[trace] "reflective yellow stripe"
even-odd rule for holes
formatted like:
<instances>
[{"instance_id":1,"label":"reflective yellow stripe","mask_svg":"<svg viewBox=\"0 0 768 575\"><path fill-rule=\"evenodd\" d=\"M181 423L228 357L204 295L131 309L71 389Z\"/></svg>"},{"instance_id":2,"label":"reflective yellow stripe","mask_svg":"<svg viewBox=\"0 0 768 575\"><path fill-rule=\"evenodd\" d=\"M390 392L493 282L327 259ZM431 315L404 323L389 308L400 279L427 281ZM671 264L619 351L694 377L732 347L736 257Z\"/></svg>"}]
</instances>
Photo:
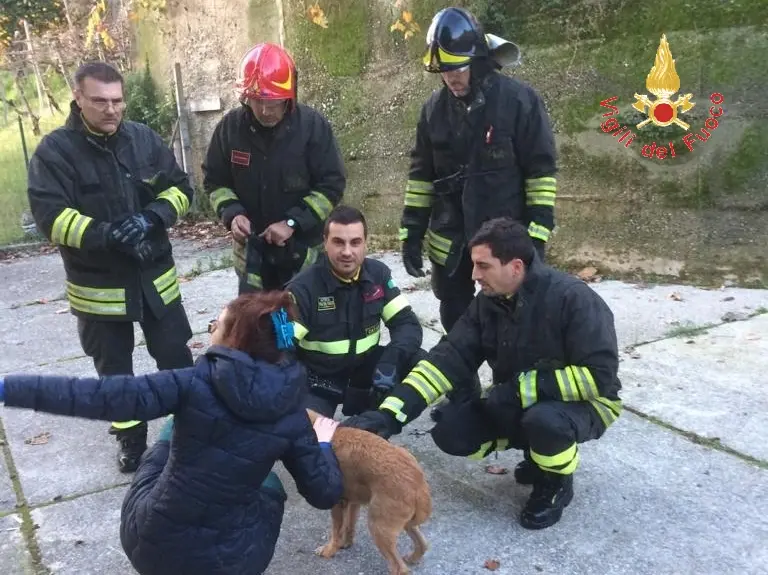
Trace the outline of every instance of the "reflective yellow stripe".
<instances>
[{"instance_id":1,"label":"reflective yellow stripe","mask_svg":"<svg viewBox=\"0 0 768 575\"><path fill-rule=\"evenodd\" d=\"M88 226L93 222L92 218L81 214L76 210L72 208L64 208L54 221L52 226L51 235L51 243L77 248L81 247L84 233Z\"/></svg>"},{"instance_id":2,"label":"reflective yellow stripe","mask_svg":"<svg viewBox=\"0 0 768 575\"><path fill-rule=\"evenodd\" d=\"M590 400L589 402L597 412L606 427L609 427L619 416L622 410L621 401L613 401L602 397L598 397L594 400Z\"/></svg>"},{"instance_id":3,"label":"reflective yellow stripe","mask_svg":"<svg viewBox=\"0 0 768 575\"><path fill-rule=\"evenodd\" d=\"M579 390L582 399L587 400L595 399L600 395L594 379L590 371L587 367L577 366L567 366L566 368L569 372L571 379L575 383Z\"/></svg>"},{"instance_id":4,"label":"reflective yellow stripe","mask_svg":"<svg viewBox=\"0 0 768 575\"><path fill-rule=\"evenodd\" d=\"M399 294L385 305L382 311L382 318L385 323L394 317L398 313L409 306L409 303L407 299L403 294Z\"/></svg>"},{"instance_id":5,"label":"reflective yellow stripe","mask_svg":"<svg viewBox=\"0 0 768 575\"><path fill-rule=\"evenodd\" d=\"M125 303L100 303L94 302L80 298L70 293L67 293L69 304L73 309L86 313L97 315L106 315L110 316L121 315L126 315L127 311Z\"/></svg>"},{"instance_id":6,"label":"reflective yellow stripe","mask_svg":"<svg viewBox=\"0 0 768 575\"><path fill-rule=\"evenodd\" d=\"M376 332L360 340L356 340L356 348L355 350L356 354L362 354L364 353L376 345L377 345L380 339L380 331L378 327Z\"/></svg>"},{"instance_id":7,"label":"reflective yellow stripe","mask_svg":"<svg viewBox=\"0 0 768 575\"><path fill-rule=\"evenodd\" d=\"M333 205L324 194L313 190L311 193L303 198L304 202L308 204L311 209L315 212L321 221L325 220L333 209Z\"/></svg>"},{"instance_id":8,"label":"reflective yellow stripe","mask_svg":"<svg viewBox=\"0 0 768 575\"><path fill-rule=\"evenodd\" d=\"M426 360L420 360L413 371L422 373L435 390L440 394L448 393L452 390L453 386L446 376L433 364Z\"/></svg>"},{"instance_id":9,"label":"reflective yellow stripe","mask_svg":"<svg viewBox=\"0 0 768 575\"><path fill-rule=\"evenodd\" d=\"M142 422L138 421L129 421L127 422L112 422L111 425L113 428L121 430L129 429L138 425Z\"/></svg>"},{"instance_id":10,"label":"reflective yellow stripe","mask_svg":"<svg viewBox=\"0 0 768 575\"><path fill-rule=\"evenodd\" d=\"M428 406L438 400L440 396L433 386L429 384L423 374L413 371L411 371L403 380L402 384L409 385L413 388L420 394L427 404Z\"/></svg>"},{"instance_id":11,"label":"reflective yellow stripe","mask_svg":"<svg viewBox=\"0 0 768 575\"><path fill-rule=\"evenodd\" d=\"M540 206L554 207L556 196L556 178L552 177L540 177L526 180L525 184L526 190L526 205L531 206L541 205Z\"/></svg>"},{"instance_id":12,"label":"reflective yellow stripe","mask_svg":"<svg viewBox=\"0 0 768 575\"><path fill-rule=\"evenodd\" d=\"M580 399L576 383L571 380L569 376L569 372L565 369L557 369L554 373L563 401L579 401Z\"/></svg>"},{"instance_id":13,"label":"reflective yellow stripe","mask_svg":"<svg viewBox=\"0 0 768 575\"><path fill-rule=\"evenodd\" d=\"M239 199L232 189L224 187L215 190L210 194L209 199L210 202L214 211L217 212L222 203L229 201L239 201Z\"/></svg>"},{"instance_id":14,"label":"reflective yellow stripe","mask_svg":"<svg viewBox=\"0 0 768 575\"><path fill-rule=\"evenodd\" d=\"M440 63L451 64L456 64L469 63L471 57L454 55L449 53L438 47L437 55L439 59ZM423 61L425 65L430 63L431 57L431 50L428 50L426 54L423 57Z\"/></svg>"},{"instance_id":15,"label":"reflective yellow stripe","mask_svg":"<svg viewBox=\"0 0 768 575\"><path fill-rule=\"evenodd\" d=\"M416 180L408 180L405 195L405 207L428 208L432 206L433 196L433 185L431 182Z\"/></svg>"},{"instance_id":16,"label":"reflective yellow stripe","mask_svg":"<svg viewBox=\"0 0 768 575\"><path fill-rule=\"evenodd\" d=\"M245 273L246 264L246 260L245 247L237 242L233 241L233 266L235 270L241 273Z\"/></svg>"},{"instance_id":17,"label":"reflective yellow stripe","mask_svg":"<svg viewBox=\"0 0 768 575\"><path fill-rule=\"evenodd\" d=\"M529 236L533 238L539 239L545 242L549 239L551 232L549 229L532 221L529 225L528 230Z\"/></svg>"},{"instance_id":18,"label":"reflective yellow stripe","mask_svg":"<svg viewBox=\"0 0 768 575\"><path fill-rule=\"evenodd\" d=\"M294 336L297 341L301 341L305 337L309 331L304 325L297 321L294 321L293 324Z\"/></svg>"},{"instance_id":19,"label":"reflective yellow stripe","mask_svg":"<svg viewBox=\"0 0 768 575\"><path fill-rule=\"evenodd\" d=\"M174 266L154 280L153 284L164 302L167 306L181 295L180 287L178 283L176 267Z\"/></svg>"},{"instance_id":20,"label":"reflective yellow stripe","mask_svg":"<svg viewBox=\"0 0 768 575\"><path fill-rule=\"evenodd\" d=\"M322 341L314 341L303 339L299 343L299 347L311 351L315 351L331 355L340 355L349 353L351 343L350 340ZM380 337L380 330L377 331L366 337L356 341L355 350L355 354L362 354L378 344Z\"/></svg>"},{"instance_id":21,"label":"reflective yellow stripe","mask_svg":"<svg viewBox=\"0 0 768 575\"><path fill-rule=\"evenodd\" d=\"M309 247L306 254L305 259L301 266L300 271L311 265L316 261L319 254L320 248L318 247Z\"/></svg>"},{"instance_id":22,"label":"reflective yellow stripe","mask_svg":"<svg viewBox=\"0 0 768 575\"><path fill-rule=\"evenodd\" d=\"M573 443L569 448L557 454L549 456L536 453L532 448L530 451L531 459L543 470L564 475L569 475L573 473L577 467L579 462L579 451L576 443Z\"/></svg>"},{"instance_id":23,"label":"reflective yellow stripe","mask_svg":"<svg viewBox=\"0 0 768 575\"><path fill-rule=\"evenodd\" d=\"M428 254L430 258L440 265L445 265L449 253L451 248L451 241L430 230L427 230Z\"/></svg>"},{"instance_id":24,"label":"reflective yellow stripe","mask_svg":"<svg viewBox=\"0 0 768 575\"><path fill-rule=\"evenodd\" d=\"M120 288L93 288L77 285L67 281L66 286L67 298L71 307L76 310L96 315L126 315L125 289Z\"/></svg>"},{"instance_id":25,"label":"reflective yellow stripe","mask_svg":"<svg viewBox=\"0 0 768 575\"><path fill-rule=\"evenodd\" d=\"M521 373L519 377L520 393L522 407L524 410L537 402L537 370L532 370L530 371Z\"/></svg>"},{"instance_id":26,"label":"reflective yellow stripe","mask_svg":"<svg viewBox=\"0 0 768 575\"><path fill-rule=\"evenodd\" d=\"M173 207L179 217L182 217L188 211L189 205L189 199L178 187L172 187L158 194L157 198L167 200Z\"/></svg>"},{"instance_id":27,"label":"reflective yellow stripe","mask_svg":"<svg viewBox=\"0 0 768 575\"><path fill-rule=\"evenodd\" d=\"M399 230L398 237L399 241L403 241L407 239L408 237L408 229L406 228L399 228Z\"/></svg>"},{"instance_id":28,"label":"reflective yellow stripe","mask_svg":"<svg viewBox=\"0 0 768 575\"><path fill-rule=\"evenodd\" d=\"M390 411L400 423L406 423L407 419L406 414L402 410L404 406L404 402L399 398L392 396L387 396L380 405L378 409Z\"/></svg>"},{"instance_id":29,"label":"reflective yellow stripe","mask_svg":"<svg viewBox=\"0 0 768 575\"><path fill-rule=\"evenodd\" d=\"M533 191L528 191L526 194L526 206L534 206L538 205L543 206L554 207L556 196L555 192L537 190Z\"/></svg>"},{"instance_id":30,"label":"reflective yellow stripe","mask_svg":"<svg viewBox=\"0 0 768 575\"><path fill-rule=\"evenodd\" d=\"M246 280L247 284L257 289L263 289L263 284L262 279L260 275L253 273L248 273L246 276Z\"/></svg>"},{"instance_id":31,"label":"reflective yellow stripe","mask_svg":"<svg viewBox=\"0 0 768 575\"><path fill-rule=\"evenodd\" d=\"M474 460L480 460L486 457L494 451L503 451L509 449L509 440L505 438L498 438L498 439L489 441L482 444L477 451L469 455L468 458Z\"/></svg>"}]
</instances>

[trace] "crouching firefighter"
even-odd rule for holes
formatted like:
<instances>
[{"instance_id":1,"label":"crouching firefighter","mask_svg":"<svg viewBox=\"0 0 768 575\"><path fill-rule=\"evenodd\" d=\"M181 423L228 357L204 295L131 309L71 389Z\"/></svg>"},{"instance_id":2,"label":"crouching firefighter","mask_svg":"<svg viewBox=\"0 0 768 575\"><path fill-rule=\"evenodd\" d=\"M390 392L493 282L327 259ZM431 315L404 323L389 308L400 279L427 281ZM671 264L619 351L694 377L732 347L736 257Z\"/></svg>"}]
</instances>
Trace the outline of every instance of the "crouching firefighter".
<instances>
[{"instance_id":1,"label":"crouching firefighter","mask_svg":"<svg viewBox=\"0 0 768 575\"><path fill-rule=\"evenodd\" d=\"M187 343L192 334L182 301L172 250L166 230L188 211L193 192L188 179L159 135L145 125L121 120L125 104L123 97L123 78L117 70L101 61L82 65L75 74L75 97L66 124L46 136L37 147L29 165L28 198L37 227L60 251L66 275L66 294L71 312L77 317L78 331L84 353L92 358L99 376L133 374L134 322L140 323L149 351L159 370L179 369L194 365ZM134 472L147 446L147 422L114 422L109 430L119 442L118 465L122 472Z\"/></svg>"},{"instance_id":2,"label":"crouching firefighter","mask_svg":"<svg viewBox=\"0 0 768 575\"><path fill-rule=\"evenodd\" d=\"M524 450L524 460L514 469L517 482L534 486L519 519L525 528L541 529L557 523L573 496L573 474L579 464L579 443L600 438L621 413L617 342L612 311L600 297L579 279L553 269L541 262L525 226L505 217L485 222L470 241L474 280L483 288L453 328L380 404L378 409L348 419L341 424L365 429L385 437L398 433L428 406L453 389L471 385L472 376L485 359L493 371L493 383L486 395L451 402L441 410L431 433L435 444L447 454L481 459L494 452L512 448Z\"/></svg>"},{"instance_id":3,"label":"crouching firefighter","mask_svg":"<svg viewBox=\"0 0 768 575\"><path fill-rule=\"evenodd\" d=\"M407 300L392 280L390 268L380 261L366 258L367 225L363 214L355 208L340 205L329 215L324 228L324 253L315 264L298 274L288 285L299 310L299 320L294 323L298 359L307 367L310 388L306 407L331 418L340 404L344 415L353 415L375 408L400 380L426 354L421 348L423 334L422 327ZM389 331L390 344L380 345L380 329L382 320Z\"/></svg>"},{"instance_id":4,"label":"crouching firefighter","mask_svg":"<svg viewBox=\"0 0 768 575\"><path fill-rule=\"evenodd\" d=\"M343 196L346 180L341 154L330 124L324 116L312 108L297 102L297 70L291 56L279 46L262 42L250 49L239 63L236 87L241 105L224 116L215 128L203 166L205 191L215 212L224 226L232 232L234 265L239 280L238 293L280 289L298 272L314 262L321 246L323 224L328 214Z\"/></svg>"}]
</instances>

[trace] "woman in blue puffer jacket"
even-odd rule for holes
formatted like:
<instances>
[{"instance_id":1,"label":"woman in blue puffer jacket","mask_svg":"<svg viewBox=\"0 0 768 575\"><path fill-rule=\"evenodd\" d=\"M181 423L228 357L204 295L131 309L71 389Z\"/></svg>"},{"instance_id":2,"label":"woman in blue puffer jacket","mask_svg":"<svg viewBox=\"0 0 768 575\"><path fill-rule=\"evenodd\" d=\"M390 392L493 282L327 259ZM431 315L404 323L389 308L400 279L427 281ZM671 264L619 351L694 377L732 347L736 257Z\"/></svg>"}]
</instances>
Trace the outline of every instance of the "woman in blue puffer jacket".
<instances>
[{"instance_id":1,"label":"woman in blue puffer jacket","mask_svg":"<svg viewBox=\"0 0 768 575\"><path fill-rule=\"evenodd\" d=\"M23 407L51 413L109 421L152 420L172 413L157 442L144 455L122 506L120 535L123 548L135 569L142 575L253 575L262 573L271 561L281 525L286 497L279 479L271 470L279 459L294 478L300 494L314 507L328 510L340 500L343 488L340 470L326 433L320 432L321 444L301 402L306 389L304 368L287 354L292 346L293 305L287 292L259 292L240 296L228 305L212 325L211 346L193 367L139 376L107 376L99 378L17 375L0 379L0 402L4 398L6 406Z\"/></svg>"}]
</instances>

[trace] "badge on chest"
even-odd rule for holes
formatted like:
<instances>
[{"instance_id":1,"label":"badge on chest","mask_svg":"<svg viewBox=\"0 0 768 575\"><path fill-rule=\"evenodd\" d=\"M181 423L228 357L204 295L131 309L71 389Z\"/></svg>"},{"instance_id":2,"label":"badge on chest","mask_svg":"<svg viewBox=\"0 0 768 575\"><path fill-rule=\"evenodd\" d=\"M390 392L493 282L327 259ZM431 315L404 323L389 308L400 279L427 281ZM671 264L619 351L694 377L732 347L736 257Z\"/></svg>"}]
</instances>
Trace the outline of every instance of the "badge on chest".
<instances>
[{"instance_id":1,"label":"badge on chest","mask_svg":"<svg viewBox=\"0 0 768 575\"><path fill-rule=\"evenodd\" d=\"M335 310L336 308L335 300L334 296L325 296L317 298L317 311L326 311Z\"/></svg>"},{"instance_id":2,"label":"badge on chest","mask_svg":"<svg viewBox=\"0 0 768 575\"><path fill-rule=\"evenodd\" d=\"M231 163L237 165L245 166L249 166L251 156L250 152L248 152L237 150L232 150L231 155Z\"/></svg>"},{"instance_id":3,"label":"badge on chest","mask_svg":"<svg viewBox=\"0 0 768 575\"><path fill-rule=\"evenodd\" d=\"M384 290L381 285L377 285L363 295L364 301L365 303L369 303L375 301L384 297Z\"/></svg>"}]
</instances>

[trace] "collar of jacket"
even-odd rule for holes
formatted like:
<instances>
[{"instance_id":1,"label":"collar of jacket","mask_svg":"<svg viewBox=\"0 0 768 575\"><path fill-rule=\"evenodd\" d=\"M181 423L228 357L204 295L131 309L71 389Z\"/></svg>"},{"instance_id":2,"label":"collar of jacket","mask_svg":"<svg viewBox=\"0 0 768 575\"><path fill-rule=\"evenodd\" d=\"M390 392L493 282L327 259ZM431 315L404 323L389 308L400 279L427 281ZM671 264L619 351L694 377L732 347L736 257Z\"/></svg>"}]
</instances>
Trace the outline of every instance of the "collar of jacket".
<instances>
[{"instance_id":1,"label":"collar of jacket","mask_svg":"<svg viewBox=\"0 0 768 575\"><path fill-rule=\"evenodd\" d=\"M463 100L455 96L446 85L442 86L450 105L467 114L484 107L486 103L486 95L489 91L498 81L498 73L492 72L486 75L479 83L475 82L471 82L470 87L472 91L472 99L469 104L465 104Z\"/></svg>"},{"instance_id":2,"label":"collar of jacket","mask_svg":"<svg viewBox=\"0 0 768 575\"><path fill-rule=\"evenodd\" d=\"M327 254L323 253L318 258L318 262L322 267L322 275L325 286L328 293L335 292L338 288L356 284L373 283L367 264L369 258L364 258L357 280L352 282L345 282L341 280L333 273L331 264Z\"/></svg>"},{"instance_id":3,"label":"collar of jacket","mask_svg":"<svg viewBox=\"0 0 768 575\"><path fill-rule=\"evenodd\" d=\"M283 119L275 126L271 128L265 127L260 124L255 117L250 107L246 103L241 103L241 111L240 120L247 126L250 133L255 136L267 142L281 139L291 132L297 115L298 105L284 115Z\"/></svg>"},{"instance_id":4,"label":"collar of jacket","mask_svg":"<svg viewBox=\"0 0 768 575\"><path fill-rule=\"evenodd\" d=\"M88 139L105 148L110 144L114 144L124 138L131 138L124 128L122 120L115 132L108 135L95 132L87 126L82 116L82 111L75 100L70 101L70 112L65 123L66 127L84 135Z\"/></svg>"}]
</instances>

